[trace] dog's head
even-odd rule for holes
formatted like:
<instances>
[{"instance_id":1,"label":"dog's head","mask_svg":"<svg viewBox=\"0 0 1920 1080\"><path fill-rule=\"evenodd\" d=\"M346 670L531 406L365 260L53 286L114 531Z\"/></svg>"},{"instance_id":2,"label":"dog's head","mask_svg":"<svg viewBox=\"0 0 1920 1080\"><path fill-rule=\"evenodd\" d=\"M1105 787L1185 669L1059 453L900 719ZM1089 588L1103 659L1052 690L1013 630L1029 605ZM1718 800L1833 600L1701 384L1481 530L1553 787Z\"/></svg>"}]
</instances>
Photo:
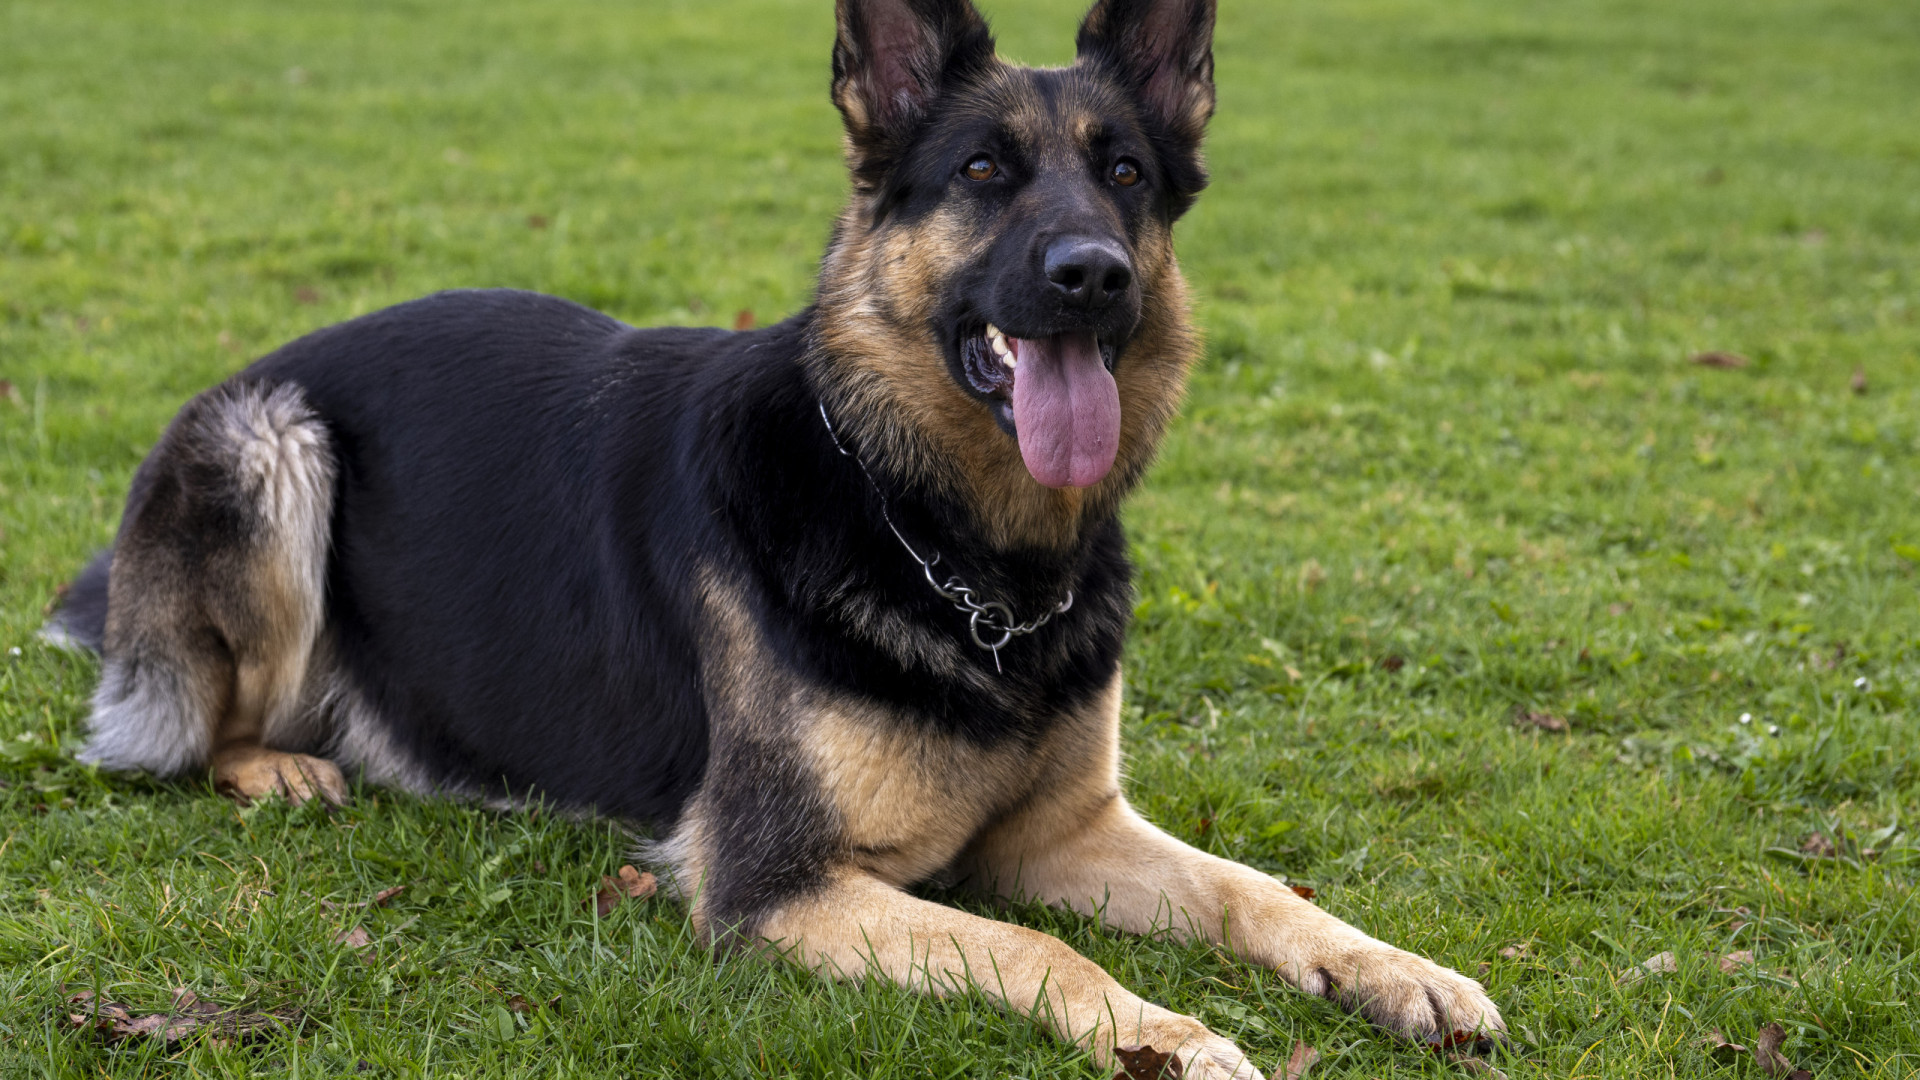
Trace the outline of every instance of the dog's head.
<instances>
[{"instance_id":1,"label":"dog's head","mask_svg":"<svg viewBox=\"0 0 1920 1080\"><path fill-rule=\"evenodd\" d=\"M1077 62L1062 69L1025 69L998 59L986 23L967 0L839 0L832 97L843 114L854 193L823 268L820 302L824 339L856 418L877 413L907 424L864 424L869 438L899 435L890 451L924 474L959 480L983 514L1016 540L1041 518L1078 518L1083 507L1109 507L1142 470L1176 401L1195 350L1171 243L1172 227L1207 183L1199 146L1214 103L1211 45L1215 0L1098 0L1080 27Z\"/></svg>"}]
</instances>

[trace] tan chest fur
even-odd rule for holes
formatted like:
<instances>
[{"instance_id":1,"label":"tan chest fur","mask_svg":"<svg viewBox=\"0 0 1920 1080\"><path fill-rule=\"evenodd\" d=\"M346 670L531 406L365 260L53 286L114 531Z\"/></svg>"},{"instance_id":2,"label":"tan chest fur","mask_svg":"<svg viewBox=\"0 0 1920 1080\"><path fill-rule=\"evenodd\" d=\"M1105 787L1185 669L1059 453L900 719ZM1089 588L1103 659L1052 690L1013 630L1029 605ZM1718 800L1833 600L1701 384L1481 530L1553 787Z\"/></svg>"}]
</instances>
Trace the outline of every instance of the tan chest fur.
<instances>
[{"instance_id":1,"label":"tan chest fur","mask_svg":"<svg viewBox=\"0 0 1920 1080\"><path fill-rule=\"evenodd\" d=\"M1083 709L1063 717L1038 743L1010 742L990 748L902 724L869 709L839 708L819 711L802 741L813 771L837 811L853 862L883 880L900 887L930 878L952 864L970 841L1044 788L1117 783L1117 713L1119 677Z\"/></svg>"}]
</instances>

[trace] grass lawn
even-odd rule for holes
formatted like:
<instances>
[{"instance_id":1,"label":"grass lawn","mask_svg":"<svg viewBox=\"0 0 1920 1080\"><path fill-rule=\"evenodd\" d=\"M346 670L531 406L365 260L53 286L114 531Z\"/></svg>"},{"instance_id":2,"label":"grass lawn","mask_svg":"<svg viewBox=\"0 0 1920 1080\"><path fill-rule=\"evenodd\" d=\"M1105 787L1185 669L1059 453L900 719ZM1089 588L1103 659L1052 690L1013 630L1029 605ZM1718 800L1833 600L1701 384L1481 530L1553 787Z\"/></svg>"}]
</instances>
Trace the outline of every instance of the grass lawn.
<instances>
[{"instance_id":1,"label":"grass lawn","mask_svg":"<svg viewBox=\"0 0 1920 1080\"><path fill-rule=\"evenodd\" d=\"M1483 978L1519 1036L1509 1077L1759 1076L1751 1057L1716 1059L1701 1042L1715 1028L1742 1044L1777 1019L1795 1063L1823 1077L1920 1075L1920 225L1920 9L1905 1L1223 0L1211 190L1180 230L1210 355L1129 523L1142 573L1129 668L1132 795L1153 819L1192 842L1316 887L1320 903L1377 935ZM627 848L619 827L362 793L348 811L230 806L208 786L100 775L71 760L96 667L32 638L54 588L112 536L130 472L183 399L298 333L444 286L512 285L560 293L638 323L764 321L802 305L845 183L827 84L832 5L823 0L386 2L8 0L0 5L0 865L0 1076L159 1075L1092 1077L1086 1056L975 1000L936 1001L706 954L668 903L580 908ZM1149 998L1201 1017L1277 1070L1297 1038L1323 1051L1313 1078L1465 1074L1206 949L1124 938L1037 906L1008 916L1061 935ZM300 1037L105 1044L65 1026L64 995L82 989L150 1011L182 985L223 1006L301 1011ZM1078 0L993 1L1005 54L1064 63ZM1708 350L1742 355L1740 368L1690 363ZM386 907L341 907L404 884Z\"/></svg>"}]
</instances>

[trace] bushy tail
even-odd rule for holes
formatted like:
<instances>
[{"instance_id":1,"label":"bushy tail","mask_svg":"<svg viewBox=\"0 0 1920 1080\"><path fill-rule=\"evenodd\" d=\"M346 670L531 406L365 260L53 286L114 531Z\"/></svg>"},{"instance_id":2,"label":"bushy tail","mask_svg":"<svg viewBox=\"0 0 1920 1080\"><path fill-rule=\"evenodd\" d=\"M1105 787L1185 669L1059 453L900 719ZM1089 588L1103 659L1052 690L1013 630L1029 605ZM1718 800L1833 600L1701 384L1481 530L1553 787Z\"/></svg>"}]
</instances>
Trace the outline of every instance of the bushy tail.
<instances>
[{"instance_id":1,"label":"bushy tail","mask_svg":"<svg viewBox=\"0 0 1920 1080\"><path fill-rule=\"evenodd\" d=\"M53 646L65 649L98 653L102 650L107 617L109 576L113 559L111 549L96 554L64 592L56 609L40 631L38 636Z\"/></svg>"}]
</instances>

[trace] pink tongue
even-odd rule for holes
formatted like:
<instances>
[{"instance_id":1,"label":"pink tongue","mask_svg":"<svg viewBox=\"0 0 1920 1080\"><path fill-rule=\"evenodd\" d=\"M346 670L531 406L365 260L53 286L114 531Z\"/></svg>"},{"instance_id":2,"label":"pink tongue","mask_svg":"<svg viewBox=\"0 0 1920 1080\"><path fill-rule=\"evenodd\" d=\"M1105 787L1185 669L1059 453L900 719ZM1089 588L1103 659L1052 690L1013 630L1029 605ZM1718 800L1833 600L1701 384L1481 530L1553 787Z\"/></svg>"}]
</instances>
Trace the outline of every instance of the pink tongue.
<instances>
[{"instance_id":1,"label":"pink tongue","mask_svg":"<svg viewBox=\"0 0 1920 1080\"><path fill-rule=\"evenodd\" d=\"M1120 406L1115 381L1105 367L1094 334L1059 334L1043 340L1008 339L1016 360L1012 398L1015 427L1024 462L1035 480L1050 487L1086 487L1098 483L1111 469L1116 455L1120 429Z\"/></svg>"}]
</instances>

